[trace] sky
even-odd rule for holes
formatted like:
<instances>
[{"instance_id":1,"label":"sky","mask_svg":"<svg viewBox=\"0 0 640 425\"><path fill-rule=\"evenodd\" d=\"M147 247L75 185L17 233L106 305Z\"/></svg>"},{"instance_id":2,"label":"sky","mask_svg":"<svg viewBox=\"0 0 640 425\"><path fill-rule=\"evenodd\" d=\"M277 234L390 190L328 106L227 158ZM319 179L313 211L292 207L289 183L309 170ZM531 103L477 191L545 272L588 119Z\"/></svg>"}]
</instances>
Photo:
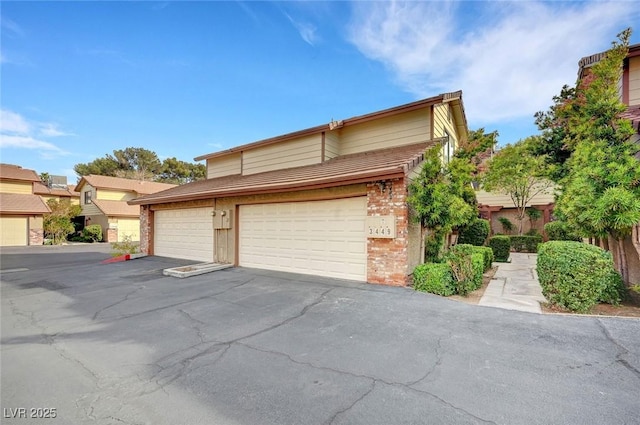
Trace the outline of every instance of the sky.
<instances>
[{"instance_id":1,"label":"sky","mask_svg":"<svg viewBox=\"0 0 640 425\"><path fill-rule=\"evenodd\" d=\"M575 85L578 59L608 49L621 30L636 25L631 44L640 43L640 1L595 2L485 1L336 2L198 1L87 1L15 2L1 0L0 5L0 161L55 175L65 175L72 184L78 179L72 167L128 147L141 147L156 152L161 160L171 156L191 163L196 156L383 109L461 89L469 129L498 130L502 146L537 133L533 113L547 109L564 84Z\"/></svg>"}]
</instances>

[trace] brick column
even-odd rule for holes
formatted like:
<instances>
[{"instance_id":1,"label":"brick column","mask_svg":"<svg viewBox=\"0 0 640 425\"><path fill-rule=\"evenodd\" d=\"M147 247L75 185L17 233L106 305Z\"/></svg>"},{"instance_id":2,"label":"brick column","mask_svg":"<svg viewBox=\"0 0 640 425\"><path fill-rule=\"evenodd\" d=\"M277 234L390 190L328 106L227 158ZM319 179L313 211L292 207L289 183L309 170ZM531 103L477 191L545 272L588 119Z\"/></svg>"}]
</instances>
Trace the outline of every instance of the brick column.
<instances>
[{"instance_id":1,"label":"brick column","mask_svg":"<svg viewBox=\"0 0 640 425\"><path fill-rule=\"evenodd\" d=\"M404 179L397 179L388 181L367 184L367 216L382 216L391 215L395 216L396 226L396 237L392 239L372 238L367 238L367 282L374 284L380 284L398 286L405 286L408 282L408 231L409 209L406 201L407 189Z\"/></svg>"},{"instance_id":2,"label":"brick column","mask_svg":"<svg viewBox=\"0 0 640 425\"><path fill-rule=\"evenodd\" d=\"M140 209L140 250L141 252L149 255L153 255L153 224L154 222L153 211L151 210L149 205L142 205Z\"/></svg>"}]
</instances>

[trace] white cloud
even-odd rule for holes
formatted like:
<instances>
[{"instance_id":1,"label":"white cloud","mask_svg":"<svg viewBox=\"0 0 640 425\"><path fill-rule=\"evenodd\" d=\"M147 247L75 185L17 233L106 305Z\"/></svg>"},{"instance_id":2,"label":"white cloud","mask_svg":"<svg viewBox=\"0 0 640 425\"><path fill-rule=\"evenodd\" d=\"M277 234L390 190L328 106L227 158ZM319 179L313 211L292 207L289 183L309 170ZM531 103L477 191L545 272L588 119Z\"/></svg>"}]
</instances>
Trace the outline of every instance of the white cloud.
<instances>
[{"instance_id":1,"label":"white cloud","mask_svg":"<svg viewBox=\"0 0 640 425\"><path fill-rule=\"evenodd\" d=\"M55 137L71 135L59 129L57 124L53 123L39 123L35 124L30 122L22 116L12 111L4 109L0 111L0 148L22 149L39 151L40 158L49 159L70 154L52 143L37 137Z\"/></svg>"},{"instance_id":2,"label":"white cloud","mask_svg":"<svg viewBox=\"0 0 640 425\"><path fill-rule=\"evenodd\" d=\"M8 133L27 134L30 132L30 126L24 118L20 115L8 110L2 109L0 112L0 130L3 134L7 132Z\"/></svg>"},{"instance_id":3,"label":"white cloud","mask_svg":"<svg viewBox=\"0 0 640 425\"><path fill-rule=\"evenodd\" d=\"M74 134L60 130L58 125L54 123L42 123L40 125L39 132L42 136L47 137L56 137L67 136L71 136Z\"/></svg>"},{"instance_id":4,"label":"white cloud","mask_svg":"<svg viewBox=\"0 0 640 425\"><path fill-rule=\"evenodd\" d=\"M302 39L307 43L312 46L313 46L319 41L319 37L317 33L317 29L315 25L305 22L294 20L287 12L283 12L288 19L296 29L299 33Z\"/></svg>"},{"instance_id":5,"label":"white cloud","mask_svg":"<svg viewBox=\"0 0 640 425\"><path fill-rule=\"evenodd\" d=\"M4 36L8 35L20 37L24 37L24 31L20 25L3 15L0 19L0 26L4 31Z\"/></svg>"},{"instance_id":6,"label":"white cloud","mask_svg":"<svg viewBox=\"0 0 640 425\"><path fill-rule=\"evenodd\" d=\"M546 109L564 84L574 84L577 74L577 62L582 57L596 52L613 40L614 36L640 17L636 2L591 2L581 3L503 2L481 3L424 2L390 3L367 2L354 5L354 16L350 30L350 39L365 56L383 63L392 71L400 86L419 97L426 97L444 92L462 89L468 119L473 122L489 123L532 116L536 111ZM469 16L469 6L476 14L481 8L483 16Z\"/></svg>"}]
</instances>

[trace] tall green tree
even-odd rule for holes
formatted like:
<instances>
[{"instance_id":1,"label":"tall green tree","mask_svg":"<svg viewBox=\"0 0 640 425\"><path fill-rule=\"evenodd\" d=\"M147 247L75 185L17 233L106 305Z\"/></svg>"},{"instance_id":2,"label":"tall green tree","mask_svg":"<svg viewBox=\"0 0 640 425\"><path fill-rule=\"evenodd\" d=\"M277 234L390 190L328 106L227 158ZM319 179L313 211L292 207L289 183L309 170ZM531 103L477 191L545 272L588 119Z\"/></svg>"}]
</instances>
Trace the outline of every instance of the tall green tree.
<instances>
[{"instance_id":1,"label":"tall green tree","mask_svg":"<svg viewBox=\"0 0 640 425\"><path fill-rule=\"evenodd\" d=\"M533 198L542 193L547 193L552 188L552 182L546 178L546 168L545 157L532 155L529 143L536 143L539 136L532 136L513 145L508 145L501 149L488 163L488 169L483 178L484 189L491 192L497 192L507 194L511 199L516 210L516 215L518 222L518 232L521 236L523 232L523 221L526 215L526 207Z\"/></svg>"},{"instance_id":2,"label":"tall green tree","mask_svg":"<svg viewBox=\"0 0 640 425\"><path fill-rule=\"evenodd\" d=\"M206 176L206 167L202 164L185 162L174 157L170 158L166 158L162 163L161 172L156 175L156 181L177 184L182 184L204 179Z\"/></svg>"},{"instance_id":3,"label":"tall green tree","mask_svg":"<svg viewBox=\"0 0 640 425\"><path fill-rule=\"evenodd\" d=\"M74 231L74 226L71 219L77 216L81 213L81 206L72 204L69 200L61 200L51 199L46 202L52 212L44 215L43 224L43 229L46 237L51 238L54 244L60 244L66 241L68 235Z\"/></svg>"},{"instance_id":4,"label":"tall green tree","mask_svg":"<svg viewBox=\"0 0 640 425\"><path fill-rule=\"evenodd\" d=\"M630 283L623 238L631 234L633 228L640 220L640 164L634 156L640 148L629 139L634 132L629 121L620 116L627 108L619 101L618 84L621 77L623 61L627 55L631 30L627 29L621 33L603 59L592 67L589 75L577 84L575 104L564 126L565 144L574 150L567 162L567 175L560 181L563 189L556 203L556 210L585 236L594 236L611 240L616 254L616 267L625 282Z\"/></svg>"},{"instance_id":5,"label":"tall green tree","mask_svg":"<svg viewBox=\"0 0 640 425\"><path fill-rule=\"evenodd\" d=\"M465 200L465 188L470 186L471 177L470 172L471 166L463 160L454 157L447 167L443 166L439 147L434 147L426 151L425 158L420 173L410 184L408 201L414 212L416 219L420 222L423 229L428 229L429 234L425 241L428 261L437 260L443 247L445 236L454 229L464 225L477 215L477 209Z\"/></svg>"},{"instance_id":6,"label":"tall green tree","mask_svg":"<svg viewBox=\"0 0 640 425\"><path fill-rule=\"evenodd\" d=\"M202 164L185 162L174 158L167 158L161 162L155 152L142 148L129 147L124 149L113 151L113 155L109 154L88 163L79 163L74 166L74 170L79 177L92 174L126 178L140 180L148 180L179 184L182 184L206 178L206 167Z\"/></svg>"}]
</instances>

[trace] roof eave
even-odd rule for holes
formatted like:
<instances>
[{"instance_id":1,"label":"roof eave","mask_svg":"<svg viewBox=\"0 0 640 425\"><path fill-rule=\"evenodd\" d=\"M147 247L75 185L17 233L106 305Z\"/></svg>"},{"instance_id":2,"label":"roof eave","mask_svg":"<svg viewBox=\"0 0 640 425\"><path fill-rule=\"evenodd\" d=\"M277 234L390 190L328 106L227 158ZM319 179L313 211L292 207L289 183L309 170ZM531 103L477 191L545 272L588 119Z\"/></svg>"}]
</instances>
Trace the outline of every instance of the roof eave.
<instances>
[{"instance_id":1,"label":"roof eave","mask_svg":"<svg viewBox=\"0 0 640 425\"><path fill-rule=\"evenodd\" d=\"M236 189L231 189L218 191L214 190L204 191L200 193L196 193L157 198L139 198L128 201L128 205L151 205L195 200L199 200L235 196L246 196L300 191L351 185L376 181L393 179L405 177L407 172L406 164L388 169L383 171L369 172L347 177L339 177L329 178L293 184L270 185L265 187L251 187Z\"/></svg>"}]
</instances>

